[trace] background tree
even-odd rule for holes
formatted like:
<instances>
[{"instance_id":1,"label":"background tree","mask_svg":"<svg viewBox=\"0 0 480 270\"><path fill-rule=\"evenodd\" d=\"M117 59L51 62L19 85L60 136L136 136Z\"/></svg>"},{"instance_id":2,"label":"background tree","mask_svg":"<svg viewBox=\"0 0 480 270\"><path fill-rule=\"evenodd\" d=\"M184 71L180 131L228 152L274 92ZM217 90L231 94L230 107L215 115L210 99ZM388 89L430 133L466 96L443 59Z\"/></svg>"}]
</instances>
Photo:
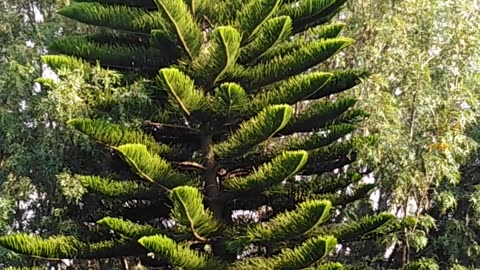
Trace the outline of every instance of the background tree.
<instances>
[{"instance_id":1,"label":"background tree","mask_svg":"<svg viewBox=\"0 0 480 270\"><path fill-rule=\"evenodd\" d=\"M71 116L83 114L83 107L79 106L62 106L58 96L60 89L48 92L35 81L39 76L52 73L40 59L41 55L45 53L46 43L50 43L54 37L62 33L75 33L83 31L84 27L79 27L58 16L54 16L57 9L65 4L61 1L39 1L2 1L0 19L0 42L2 46L0 53L0 181L0 235L21 231L49 235L75 232L75 223L71 221L80 214L72 215L69 211L69 202L62 197L64 180L56 181L56 175L62 172L65 167L91 172L95 170L95 162L88 162L96 153L87 140L78 141L79 136L66 129L62 123ZM0 248L0 268L4 269L6 263L12 266L47 267L44 263L19 256ZM84 81L78 74L70 74L71 83ZM72 147L75 139L84 148Z\"/></svg>"},{"instance_id":2,"label":"background tree","mask_svg":"<svg viewBox=\"0 0 480 270\"><path fill-rule=\"evenodd\" d=\"M0 244L19 253L46 258L85 258L138 257L145 263L188 269L218 269L229 265L234 269L294 269L312 267L316 269L339 269L341 265L324 261L339 242L346 250L350 242L366 238L375 238L412 223L410 218L401 223L390 214L368 215L347 224L332 211L365 196L374 186L357 184L362 176L344 167L355 160L355 145L369 140L347 139L364 112L352 108L356 100L330 96L355 86L365 73L353 70L326 72L314 68L353 42L338 35L344 24L326 24L339 10L345 0L315 1L221 1L184 1L160 0L155 2L105 1L75 3L59 12L63 15L100 28L94 35L64 37L51 44L50 50L66 55L46 56L44 60L66 77L65 66L88 74L94 70L111 74L103 78L119 78L113 81L103 79L98 84L115 88L90 87L72 94L92 108L89 119L72 119L69 124L100 143L114 154L114 160L122 157L123 163L115 162L93 175L74 176L88 192L99 195L87 198L97 202L98 209L84 220L84 229L90 232L77 236L58 236L46 238L24 234L16 234L0 237ZM58 82L42 79L44 86L61 90L63 85L73 87L69 81ZM97 59L104 68L115 69L123 74L120 78L115 73L92 65ZM103 230L93 224L99 213L109 215L96 222ZM340 168L345 170L336 175L323 175ZM127 268L128 260L123 260L123 267ZM155 253L153 260L146 251Z\"/></svg>"},{"instance_id":3,"label":"background tree","mask_svg":"<svg viewBox=\"0 0 480 270\"><path fill-rule=\"evenodd\" d=\"M478 116L478 73L480 36L474 25L478 20L479 1L440 1L432 0L410 1L352 1L339 17L347 23L346 34L356 37L357 45L349 48L331 66L355 66L372 71L373 75L356 89L360 107L371 115L367 121L362 122L361 134L377 134L377 145L363 149L358 157L373 170L371 177L378 185L371 208L374 212L390 211L400 216L407 214L424 217L423 222L407 233L405 237L391 238L391 242L383 243L383 247L395 247L385 255L378 257L360 245L357 250L365 250L364 257L377 261L370 266L388 268L409 263L410 257L419 259L417 252L429 244L429 250L450 256L439 255L434 257L452 259L461 253L448 249L457 245L450 241L460 235L445 236L450 239L443 243L442 251L436 248L437 244L428 240L427 231L420 227L432 227L432 220L429 216L432 207L441 213L434 216L440 229L451 211L469 211L456 202L464 196L457 197L456 189L474 184L461 181L459 167L466 161L476 144L467 134L468 129ZM434 229L434 235L443 235L447 231ZM470 223L466 216L462 224ZM464 245L468 250L476 245ZM433 261L422 260L423 265Z\"/></svg>"}]
</instances>

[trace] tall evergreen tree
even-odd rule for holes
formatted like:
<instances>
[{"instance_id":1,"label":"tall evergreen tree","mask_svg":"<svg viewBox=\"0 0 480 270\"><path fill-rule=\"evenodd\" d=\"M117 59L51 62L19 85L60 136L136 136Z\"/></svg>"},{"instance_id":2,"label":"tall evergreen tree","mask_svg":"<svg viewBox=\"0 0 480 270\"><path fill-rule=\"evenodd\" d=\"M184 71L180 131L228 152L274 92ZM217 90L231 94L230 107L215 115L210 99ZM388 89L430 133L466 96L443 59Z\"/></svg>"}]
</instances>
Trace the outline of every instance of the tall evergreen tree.
<instances>
[{"instance_id":1,"label":"tall evergreen tree","mask_svg":"<svg viewBox=\"0 0 480 270\"><path fill-rule=\"evenodd\" d=\"M122 159L124 165L97 175L80 175L76 177L86 190L105 201L112 199L123 203L115 207L123 209L136 204L136 211L117 211L111 207L104 210L105 217L93 224L85 222L92 234L80 236L58 236L46 238L24 234L14 234L0 237L0 245L19 253L48 259L71 258L81 259L127 257L139 258L145 264L184 269L342 269L342 264L327 259L339 244L346 249L351 241L375 238L410 224L411 219L397 220L390 213L364 217L351 222L336 218L342 207L365 196L374 187L361 183L362 174L354 172L348 165L355 161L355 144L359 141L348 136L365 114L353 108L355 100L334 95L356 86L366 72L355 70L324 71L321 64L354 41L339 35L344 24L328 23L347 0L312 0L290 1L273 0L227 1L200 0L196 1L160 0L151 1L103 0L99 1L78 1L59 11L62 15L98 28L93 35L65 37L54 42L49 49L58 55L45 56L44 60L53 68L75 67L87 71L93 69L96 61L103 67L123 73L122 85L145 99L138 101L131 99L125 104L118 95L99 89L90 105L95 109L91 119L72 119L67 123ZM130 120L138 124L125 125L113 115L118 106L128 110Z\"/></svg>"}]
</instances>

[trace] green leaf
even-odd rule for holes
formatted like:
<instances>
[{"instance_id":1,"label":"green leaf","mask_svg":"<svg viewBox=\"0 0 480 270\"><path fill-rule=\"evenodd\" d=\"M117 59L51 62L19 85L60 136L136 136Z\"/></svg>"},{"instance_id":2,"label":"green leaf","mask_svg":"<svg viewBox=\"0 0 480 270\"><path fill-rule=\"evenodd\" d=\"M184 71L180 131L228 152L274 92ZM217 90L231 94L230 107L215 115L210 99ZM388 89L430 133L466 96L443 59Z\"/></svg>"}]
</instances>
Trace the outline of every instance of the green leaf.
<instances>
[{"instance_id":1,"label":"green leaf","mask_svg":"<svg viewBox=\"0 0 480 270\"><path fill-rule=\"evenodd\" d=\"M71 70L76 69L82 69L85 73L89 73L89 72L92 68L91 64L90 64L83 60L76 57L71 56L67 55L45 55L41 56L41 58L44 63L45 63L51 68L56 71L66 68Z\"/></svg>"},{"instance_id":2,"label":"green leaf","mask_svg":"<svg viewBox=\"0 0 480 270\"><path fill-rule=\"evenodd\" d=\"M307 234L313 230L326 220L332 206L329 201L315 200L300 203L295 210L277 215L276 217L265 223L259 224L248 228L246 234L242 239L242 243L275 243L279 241L283 241Z\"/></svg>"},{"instance_id":3,"label":"green leaf","mask_svg":"<svg viewBox=\"0 0 480 270\"><path fill-rule=\"evenodd\" d=\"M218 156L223 158L231 156L243 154L249 151L253 147L269 138L286 126L292 115L293 109L287 105L274 105L266 108L255 117L241 124L239 129L226 140L214 146L214 151Z\"/></svg>"},{"instance_id":4,"label":"green leaf","mask_svg":"<svg viewBox=\"0 0 480 270\"><path fill-rule=\"evenodd\" d=\"M183 112L187 116L191 116L192 113L203 110L207 107L206 99L203 93L195 89L194 82L186 75L177 69L173 68L165 68L160 70L157 78L162 88L168 92L170 103L173 107Z\"/></svg>"},{"instance_id":5,"label":"green leaf","mask_svg":"<svg viewBox=\"0 0 480 270\"><path fill-rule=\"evenodd\" d=\"M110 197L119 197L132 196L138 193L142 192L146 192L149 190L145 187L141 186L138 182L134 181L116 181L109 178L105 178L97 176L78 176L78 178L84 187L91 191L95 192L95 193Z\"/></svg>"},{"instance_id":6,"label":"green leaf","mask_svg":"<svg viewBox=\"0 0 480 270\"><path fill-rule=\"evenodd\" d=\"M387 226L389 222L393 222L396 220L395 216L389 213L383 213L376 216L363 216L360 220L352 222L330 226L324 227L317 231L317 233L322 234L330 234L336 237L340 243L345 243L358 240L368 236L368 234L373 233L377 230L380 230L383 226Z\"/></svg>"},{"instance_id":7,"label":"green leaf","mask_svg":"<svg viewBox=\"0 0 480 270\"><path fill-rule=\"evenodd\" d=\"M75 257L85 248L85 244L70 236L52 236L46 239L42 239L41 237L34 235L29 235L21 233L9 235L0 237L0 245L5 248L21 254L44 258L70 258Z\"/></svg>"},{"instance_id":8,"label":"green leaf","mask_svg":"<svg viewBox=\"0 0 480 270\"><path fill-rule=\"evenodd\" d=\"M154 29L163 29L165 22L158 12L148 12L144 9L119 5L104 5L97 3L74 3L58 11L59 14L87 24L110 28L126 31L149 34Z\"/></svg>"},{"instance_id":9,"label":"green leaf","mask_svg":"<svg viewBox=\"0 0 480 270\"><path fill-rule=\"evenodd\" d=\"M173 189L168 195L173 204L171 215L174 221L179 225L176 229L176 231L181 233L180 238L190 239L192 236L198 240L204 241L209 237L216 233L221 229L221 225L218 220L215 219L211 211L205 208L203 204L203 196L199 190L195 188L186 186L182 186Z\"/></svg>"},{"instance_id":10,"label":"green leaf","mask_svg":"<svg viewBox=\"0 0 480 270\"><path fill-rule=\"evenodd\" d=\"M281 0L249 0L242 8L237 14L234 24L236 28L241 30L243 35L243 40L248 42L253 38L260 29L265 22L273 16L279 7Z\"/></svg>"},{"instance_id":11,"label":"green leaf","mask_svg":"<svg viewBox=\"0 0 480 270\"><path fill-rule=\"evenodd\" d=\"M137 239L145 236L149 236L159 234L165 231L160 229L149 225L143 225L132 222L128 220L125 220L121 218L106 217L96 222L100 225L128 238L133 238Z\"/></svg>"},{"instance_id":12,"label":"green leaf","mask_svg":"<svg viewBox=\"0 0 480 270\"><path fill-rule=\"evenodd\" d=\"M206 255L202 254L197 251L191 250L187 247L181 246L174 242L173 240L162 235L156 235L154 236L142 237L138 242L147 249L153 252L172 265L183 269L196 270L224 269L226 266L222 264L214 258L207 257Z\"/></svg>"},{"instance_id":13,"label":"green leaf","mask_svg":"<svg viewBox=\"0 0 480 270\"><path fill-rule=\"evenodd\" d=\"M67 124L90 137L104 144L115 147L130 143L136 143L145 145L148 150L160 155L164 155L170 153L171 151L170 147L166 145L158 143L153 137L142 132L134 130L130 128L122 127L121 125L109 123L100 119L95 120L79 118L77 119L68 120Z\"/></svg>"},{"instance_id":14,"label":"green leaf","mask_svg":"<svg viewBox=\"0 0 480 270\"><path fill-rule=\"evenodd\" d=\"M266 258L250 258L236 263L232 269L237 270L256 270L260 269L265 270L269 269L290 270L298 270L307 267L324 258L336 247L337 242L335 238L331 236L324 237L320 236L318 237L309 239L300 246L293 249L285 249L279 254L273 257L265 259Z\"/></svg>"},{"instance_id":15,"label":"green leaf","mask_svg":"<svg viewBox=\"0 0 480 270\"><path fill-rule=\"evenodd\" d=\"M177 40L182 48L191 60L199 54L202 42L202 34L199 26L198 26L184 1L172 0L154 0L159 10L166 19L166 33L170 36L170 40Z\"/></svg>"},{"instance_id":16,"label":"green leaf","mask_svg":"<svg viewBox=\"0 0 480 270\"><path fill-rule=\"evenodd\" d=\"M343 265L341 263L335 262L337 263L328 262L328 263L320 265L320 266L306 268L302 270L340 270L344 269Z\"/></svg>"},{"instance_id":17,"label":"green leaf","mask_svg":"<svg viewBox=\"0 0 480 270\"><path fill-rule=\"evenodd\" d=\"M305 151L287 151L289 152L284 152L280 155L274 158L271 162L263 164L251 174L245 177L236 177L225 180L224 186L226 190L235 191L248 192L254 190L262 190L273 185L278 184L296 174L306 164L308 157L308 153Z\"/></svg>"},{"instance_id":18,"label":"green leaf","mask_svg":"<svg viewBox=\"0 0 480 270\"><path fill-rule=\"evenodd\" d=\"M307 30L307 36L315 40L320 39L326 39L333 38L337 37L344 28L347 25L343 23L332 23L334 24L321 25L311 28Z\"/></svg>"},{"instance_id":19,"label":"green leaf","mask_svg":"<svg viewBox=\"0 0 480 270\"><path fill-rule=\"evenodd\" d=\"M287 104L292 105L300 101L307 99L318 92L322 92L324 87L329 82L333 74L321 72L315 72L309 74L296 76L282 82L275 86L263 91L259 94L255 95L246 110L256 113L266 106L273 104Z\"/></svg>"},{"instance_id":20,"label":"green leaf","mask_svg":"<svg viewBox=\"0 0 480 270\"><path fill-rule=\"evenodd\" d=\"M108 241L93 243L85 243L72 236L51 236L45 239L35 235L30 235L23 233L17 233L0 237L0 246L20 254L28 255L34 257L52 260L78 258L98 258L107 257L112 255L110 252L116 248L120 249L125 247L129 244L117 241Z\"/></svg>"},{"instance_id":21,"label":"green leaf","mask_svg":"<svg viewBox=\"0 0 480 270\"><path fill-rule=\"evenodd\" d=\"M242 110L244 105L245 107L248 102L247 97L245 90L239 85L234 83L224 83L215 89L215 92L213 101L214 105L212 106L216 113L225 117L229 117Z\"/></svg>"},{"instance_id":22,"label":"green leaf","mask_svg":"<svg viewBox=\"0 0 480 270\"><path fill-rule=\"evenodd\" d=\"M117 148L125 160L139 176L147 180L161 185L167 188L171 188L182 185L188 184L191 180L188 176L176 172L167 161L159 156L155 153L148 151L146 146L142 144L126 144Z\"/></svg>"},{"instance_id":23,"label":"green leaf","mask_svg":"<svg viewBox=\"0 0 480 270\"><path fill-rule=\"evenodd\" d=\"M223 80L228 73L234 66L240 52L240 45L241 37L239 32L234 28L230 26L223 26L217 28L213 31L209 48L203 50L201 54L196 61L194 61L192 68L192 73L195 77L207 90L215 86Z\"/></svg>"},{"instance_id":24,"label":"green leaf","mask_svg":"<svg viewBox=\"0 0 480 270\"><path fill-rule=\"evenodd\" d=\"M238 75L242 85L247 89L256 89L285 79L291 76L299 74L321 63L329 58L345 47L353 43L353 39L343 38L336 38L311 42L286 55L276 57L263 63L245 69Z\"/></svg>"},{"instance_id":25,"label":"green leaf","mask_svg":"<svg viewBox=\"0 0 480 270\"><path fill-rule=\"evenodd\" d=\"M156 71L161 67L165 66L172 62L176 56L175 52L171 49L157 45L155 47L145 46L139 46L132 42L130 37L129 43L123 39L113 35L106 35L102 37L99 34L93 35L74 37L66 37L58 38L49 44L49 51L62 54L78 57L92 64L96 64L98 62L103 66L115 68L132 69L141 69L149 72Z\"/></svg>"},{"instance_id":26,"label":"green leaf","mask_svg":"<svg viewBox=\"0 0 480 270\"><path fill-rule=\"evenodd\" d=\"M239 62L245 64L254 61L259 58L264 54L268 52L270 49L288 38L291 32L292 26L292 22L290 18L286 16L283 16L270 19L263 25L254 39L250 43L240 49Z\"/></svg>"},{"instance_id":27,"label":"green leaf","mask_svg":"<svg viewBox=\"0 0 480 270\"><path fill-rule=\"evenodd\" d=\"M287 3L283 5L279 12L280 14L285 15L291 17L294 22L296 23L303 20L308 20L326 10L336 2L336 0L304 0L297 2Z\"/></svg>"},{"instance_id":28,"label":"green leaf","mask_svg":"<svg viewBox=\"0 0 480 270\"><path fill-rule=\"evenodd\" d=\"M348 110L358 102L351 98L346 98L344 99L336 100L335 102L329 101L315 101L308 104L306 108L301 111L295 118L290 121L288 125L281 133L285 135L300 132L309 132L319 128L323 128L328 124L330 124L337 120Z\"/></svg>"}]
</instances>

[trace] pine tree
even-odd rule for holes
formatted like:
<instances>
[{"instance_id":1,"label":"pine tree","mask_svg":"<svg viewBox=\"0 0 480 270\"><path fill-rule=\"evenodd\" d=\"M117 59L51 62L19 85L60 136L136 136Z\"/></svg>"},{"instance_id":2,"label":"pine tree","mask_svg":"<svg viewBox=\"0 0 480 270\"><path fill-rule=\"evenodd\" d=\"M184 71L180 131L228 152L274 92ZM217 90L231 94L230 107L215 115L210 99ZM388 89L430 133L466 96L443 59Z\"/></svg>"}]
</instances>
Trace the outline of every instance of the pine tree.
<instances>
[{"instance_id":1,"label":"pine tree","mask_svg":"<svg viewBox=\"0 0 480 270\"><path fill-rule=\"evenodd\" d=\"M366 196L373 186L361 183L362 173L355 172L351 165L355 160L355 140L347 138L365 114L353 108L356 100L336 94L354 87L366 73L358 70L323 71L322 64L354 41L339 35L344 25L330 22L347 0L257 0L199 1L158 0L152 1L102 0L98 1L78 1L59 11L63 16L98 27L93 35L64 37L54 42L49 50L56 54L45 56L43 60L55 69L73 67L90 70L97 61L104 69L114 69L123 74L125 88L135 84L136 91L147 96L149 101L128 103L129 112L142 126L126 125L110 114L120 102L111 94L99 91L97 103L91 104L97 111L93 119L71 119L68 124L110 150L134 173L128 178L121 172L76 176L86 190L105 199L121 200L126 204L148 205L144 210L129 214L106 216L92 226L92 233L103 237L59 236L45 238L23 234L0 236L0 245L19 253L47 259L66 258L87 259L137 257L145 264L186 269L342 269L342 264L327 259L340 243L344 249L353 241L376 238L412 223L410 219L398 220L388 213L365 217L346 223L333 211Z\"/></svg>"}]
</instances>

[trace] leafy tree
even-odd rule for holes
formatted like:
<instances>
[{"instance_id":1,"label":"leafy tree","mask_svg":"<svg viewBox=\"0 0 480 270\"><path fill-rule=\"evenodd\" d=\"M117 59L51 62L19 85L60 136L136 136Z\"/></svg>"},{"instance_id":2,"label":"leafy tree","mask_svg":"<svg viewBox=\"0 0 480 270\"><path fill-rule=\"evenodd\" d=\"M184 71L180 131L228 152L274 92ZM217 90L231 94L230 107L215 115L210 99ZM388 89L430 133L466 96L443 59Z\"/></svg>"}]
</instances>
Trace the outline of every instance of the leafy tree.
<instances>
[{"instance_id":1,"label":"leafy tree","mask_svg":"<svg viewBox=\"0 0 480 270\"><path fill-rule=\"evenodd\" d=\"M342 264L327 260L339 243L346 250L352 241L377 238L413 224L411 219L398 220L390 214L363 216L349 223L339 216L343 207L367 195L374 186L361 184L362 173L356 173L350 165L355 161L357 144L370 143L370 138L353 138L349 136L366 113L353 108L355 99L334 95L353 87L366 75L364 71L339 69L329 72L322 70L320 65L352 43L351 39L338 36L344 24L328 23L339 11L346 0L303 1L258 0L244 1L189 1L167 0L145 1L105 0L101 1L77 1L58 13L75 20L98 27L94 34L62 37L51 44L50 51L58 54L45 56L43 60L67 78L66 67L89 75L94 70L111 74L96 83L109 87L80 87L68 81L57 82L41 78L42 85L59 90L75 87L74 98L88 104L90 117L71 119L68 124L111 152L115 160L101 172L73 176L86 200L85 208L92 199L97 202L91 216L84 221L85 234L42 237L19 233L0 237L0 245L22 254L50 259L139 258L143 264L184 269L342 269ZM91 220L101 214L107 215L94 224ZM125 267L136 259L123 261ZM118 78L115 82L105 78Z\"/></svg>"},{"instance_id":2,"label":"leafy tree","mask_svg":"<svg viewBox=\"0 0 480 270\"><path fill-rule=\"evenodd\" d=\"M468 136L467 131L478 117L478 67L480 58L478 48L480 40L476 25L478 19L478 4L471 1L441 1L435 0L407 1L351 1L339 16L346 24L345 35L355 35L357 44L348 48L344 55L340 55L329 66L354 66L367 69L373 73L355 92L359 101L358 106L371 115L358 130L364 134L377 134L376 146L366 148L357 155L361 163L372 169L371 177L378 185L372 209L362 211L367 213L389 211L399 216L408 215L419 216L422 223L382 244L381 251L386 247L394 247L393 251L379 255L377 250L360 245L353 252L374 261L377 268L395 268L421 258L422 250L428 245L429 251L436 245L428 235L431 232L450 238L443 229L436 231L434 225L440 228L451 211L467 211L459 203L463 196L457 197L455 186L471 185L461 180L460 165L466 161L477 144ZM449 250L455 242L446 241L442 251L434 249L438 254L460 255ZM445 214L430 216L432 207ZM418 265L428 265L432 260L418 261ZM441 260L451 256L438 255Z\"/></svg>"},{"instance_id":3,"label":"leafy tree","mask_svg":"<svg viewBox=\"0 0 480 270\"><path fill-rule=\"evenodd\" d=\"M91 148L92 143L85 140L79 141L79 136L61 124L73 115L82 115L82 108L69 105L69 112L60 106L61 102L55 97L59 89L50 92L35 82L38 77L51 71L42 63L40 58L47 46L59 32L68 33L82 32L84 28L55 15L55 10L64 5L63 1L53 1L37 0L33 1L7 0L0 3L1 11L0 42L2 46L0 53L0 142L0 217L0 235L16 232L38 233L46 236L65 233L71 234L76 231L75 216L81 216L76 206L72 216L71 205L63 197L62 181L56 181L57 176L67 165L70 169L93 173L102 164L89 161L99 153ZM5 264L18 267L25 266L29 269L35 265L42 269L48 267L45 263L25 257L21 257L1 247L0 252L0 268L4 269ZM82 148L74 146L73 141L79 142Z\"/></svg>"}]
</instances>

